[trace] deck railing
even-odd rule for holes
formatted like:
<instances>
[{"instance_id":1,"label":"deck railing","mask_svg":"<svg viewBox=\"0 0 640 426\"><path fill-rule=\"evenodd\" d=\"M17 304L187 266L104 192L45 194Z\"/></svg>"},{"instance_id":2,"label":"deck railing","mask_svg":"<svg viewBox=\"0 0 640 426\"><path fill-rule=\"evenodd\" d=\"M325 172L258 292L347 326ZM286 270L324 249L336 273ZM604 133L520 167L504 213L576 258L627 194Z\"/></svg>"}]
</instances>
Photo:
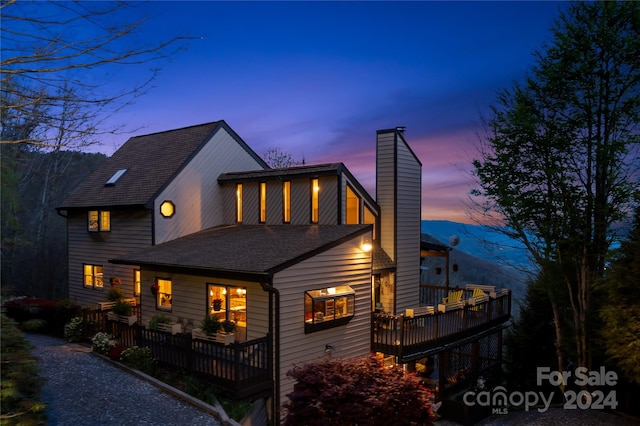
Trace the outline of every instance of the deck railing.
<instances>
[{"instance_id":1,"label":"deck railing","mask_svg":"<svg viewBox=\"0 0 640 426\"><path fill-rule=\"evenodd\" d=\"M497 292L478 303L470 304L468 300L473 292L463 289L450 289L454 290L464 290L465 294L459 308L455 309L444 309L438 310L437 302L429 312L410 317L403 315L391 315L383 313L373 313L372 322L373 326L371 346L372 350L399 357L401 361L417 355L489 329L507 321L510 317L511 303L511 293L507 290ZM432 300L442 302L445 292L440 293L441 298ZM416 308L417 313L424 309Z\"/></svg>"},{"instance_id":2,"label":"deck railing","mask_svg":"<svg viewBox=\"0 0 640 426\"><path fill-rule=\"evenodd\" d=\"M84 337L88 339L99 330L109 333L123 346L130 347L135 345L149 348L154 358L164 364L186 370L199 376L207 377L213 383L232 392L236 397L241 398L261 394L267 394L272 390L271 368L273 364L271 339L267 336L245 342L237 342L227 345L219 342L195 338L189 333L173 333L157 330L151 330L139 324L130 325L116 321L108 320L106 311L98 309L85 309L82 314L88 335Z\"/></svg>"}]
</instances>

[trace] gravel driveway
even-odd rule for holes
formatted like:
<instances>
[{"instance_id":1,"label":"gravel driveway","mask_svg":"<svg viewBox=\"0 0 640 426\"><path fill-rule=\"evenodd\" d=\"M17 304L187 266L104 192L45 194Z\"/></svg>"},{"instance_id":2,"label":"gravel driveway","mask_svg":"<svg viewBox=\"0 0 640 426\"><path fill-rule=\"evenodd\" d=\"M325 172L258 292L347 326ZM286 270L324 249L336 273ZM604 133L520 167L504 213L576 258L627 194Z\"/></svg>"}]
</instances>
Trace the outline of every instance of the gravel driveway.
<instances>
[{"instance_id":1,"label":"gravel driveway","mask_svg":"<svg viewBox=\"0 0 640 426\"><path fill-rule=\"evenodd\" d=\"M202 410L115 366L91 354L90 348L45 335L33 334L25 334L26 339L34 346L32 353L39 358L40 373L46 380L42 392L42 400L47 406L48 425L96 426L101 425L216 425L220 425L219 420L211 414Z\"/></svg>"}]
</instances>

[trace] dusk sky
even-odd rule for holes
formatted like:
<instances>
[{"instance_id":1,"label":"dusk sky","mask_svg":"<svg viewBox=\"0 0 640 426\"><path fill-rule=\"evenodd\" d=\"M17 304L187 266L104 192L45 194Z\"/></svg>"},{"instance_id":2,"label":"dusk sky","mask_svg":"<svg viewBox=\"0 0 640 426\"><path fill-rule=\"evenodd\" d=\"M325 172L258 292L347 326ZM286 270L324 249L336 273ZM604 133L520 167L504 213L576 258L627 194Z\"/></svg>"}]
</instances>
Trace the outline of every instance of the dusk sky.
<instances>
[{"instance_id":1,"label":"dusk sky","mask_svg":"<svg viewBox=\"0 0 640 426\"><path fill-rule=\"evenodd\" d=\"M197 38L163 67L154 89L117 115L114 119L137 129L135 136L224 119L260 156L275 146L308 164L343 162L375 198L375 130L406 126L405 137L423 164L423 218L468 222L465 205L472 182L464 170L469 170L476 154L482 114L486 115L499 90L511 87L515 80L521 80L534 62L532 53L551 38L550 26L566 3L546 2L151 2L147 4L152 20L145 25L144 37L160 38L183 33ZM129 138L129 134L109 137L100 151L110 154ZM140 81L142 76L119 74L119 82Z\"/></svg>"}]
</instances>

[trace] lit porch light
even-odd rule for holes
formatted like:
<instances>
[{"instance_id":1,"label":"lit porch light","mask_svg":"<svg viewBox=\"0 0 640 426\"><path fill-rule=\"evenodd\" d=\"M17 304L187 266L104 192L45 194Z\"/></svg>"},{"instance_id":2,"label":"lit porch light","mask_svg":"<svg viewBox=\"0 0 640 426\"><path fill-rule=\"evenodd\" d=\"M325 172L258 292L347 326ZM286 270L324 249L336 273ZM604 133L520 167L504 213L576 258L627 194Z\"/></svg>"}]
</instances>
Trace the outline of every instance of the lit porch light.
<instances>
[{"instance_id":1,"label":"lit porch light","mask_svg":"<svg viewBox=\"0 0 640 426\"><path fill-rule=\"evenodd\" d=\"M364 237L362 240L361 244L361 248L364 252L368 252L372 250L372 245L371 241L369 237Z\"/></svg>"}]
</instances>

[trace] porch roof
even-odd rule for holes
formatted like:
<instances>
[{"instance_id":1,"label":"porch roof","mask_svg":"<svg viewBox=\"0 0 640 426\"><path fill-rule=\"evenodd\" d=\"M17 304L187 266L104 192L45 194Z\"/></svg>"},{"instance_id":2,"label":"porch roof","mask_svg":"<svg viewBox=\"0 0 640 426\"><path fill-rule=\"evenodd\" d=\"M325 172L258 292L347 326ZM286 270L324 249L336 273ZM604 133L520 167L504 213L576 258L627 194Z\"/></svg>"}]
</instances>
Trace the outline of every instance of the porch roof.
<instances>
[{"instance_id":1,"label":"porch roof","mask_svg":"<svg viewBox=\"0 0 640 426\"><path fill-rule=\"evenodd\" d=\"M262 225L228 225L211 228L192 234L137 252L129 253L109 261L113 263L167 268L198 273L207 272L242 274L261 276L270 275L318 254L358 236L371 231L371 225L278 225L274 226Z\"/></svg>"}]
</instances>

